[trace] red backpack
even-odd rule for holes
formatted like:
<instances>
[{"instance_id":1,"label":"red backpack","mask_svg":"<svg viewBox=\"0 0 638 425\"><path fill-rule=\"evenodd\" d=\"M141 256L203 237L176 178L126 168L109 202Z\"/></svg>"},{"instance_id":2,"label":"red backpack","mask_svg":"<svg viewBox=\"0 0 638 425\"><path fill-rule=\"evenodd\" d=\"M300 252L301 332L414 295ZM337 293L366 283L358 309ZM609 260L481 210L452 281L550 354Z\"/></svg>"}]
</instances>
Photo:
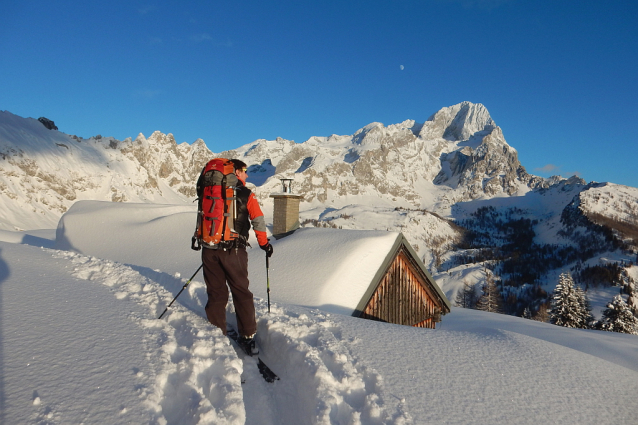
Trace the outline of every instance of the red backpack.
<instances>
[{"instance_id":1,"label":"red backpack","mask_svg":"<svg viewBox=\"0 0 638 425\"><path fill-rule=\"evenodd\" d=\"M209 161L202 171L197 183L198 207L197 226L192 241L192 249L197 250L206 245L225 248L239 236L235 230L236 208L236 196L235 191L238 180L234 172L234 165L232 161L222 158L216 158Z\"/></svg>"}]
</instances>

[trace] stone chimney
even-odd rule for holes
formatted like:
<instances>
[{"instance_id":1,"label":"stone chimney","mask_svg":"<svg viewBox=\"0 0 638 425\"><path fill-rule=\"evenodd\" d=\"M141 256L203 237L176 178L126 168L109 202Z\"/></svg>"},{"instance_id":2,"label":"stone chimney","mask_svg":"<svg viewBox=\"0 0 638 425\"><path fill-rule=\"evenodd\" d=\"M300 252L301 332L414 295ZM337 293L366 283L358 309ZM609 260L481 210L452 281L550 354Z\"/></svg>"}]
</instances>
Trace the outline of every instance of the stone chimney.
<instances>
[{"instance_id":1,"label":"stone chimney","mask_svg":"<svg viewBox=\"0 0 638 425\"><path fill-rule=\"evenodd\" d=\"M292 193L292 179L282 179L282 192L278 193L273 193L269 196L274 198L273 227L272 234L277 239L286 236L293 232L300 227L299 218L299 208L300 200L304 197Z\"/></svg>"}]
</instances>

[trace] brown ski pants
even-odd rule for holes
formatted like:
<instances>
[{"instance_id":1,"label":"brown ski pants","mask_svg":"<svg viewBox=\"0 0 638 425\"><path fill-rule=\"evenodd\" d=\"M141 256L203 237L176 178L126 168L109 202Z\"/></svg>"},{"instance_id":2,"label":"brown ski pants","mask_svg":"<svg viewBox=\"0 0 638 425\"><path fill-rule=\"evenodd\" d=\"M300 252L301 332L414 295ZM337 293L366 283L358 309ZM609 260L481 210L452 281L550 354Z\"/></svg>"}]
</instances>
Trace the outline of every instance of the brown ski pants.
<instances>
[{"instance_id":1,"label":"brown ski pants","mask_svg":"<svg viewBox=\"0 0 638 425\"><path fill-rule=\"evenodd\" d=\"M214 325L220 328L225 336L227 331L226 322L226 308L228 301L228 287L231 291L236 314L238 333L242 336L251 336L256 333L256 322L253 295L249 289L248 268L248 260L247 253L245 248L230 249L226 251L202 248L202 257L204 276L207 289L208 299L205 309L208 320Z\"/></svg>"}]
</instances>

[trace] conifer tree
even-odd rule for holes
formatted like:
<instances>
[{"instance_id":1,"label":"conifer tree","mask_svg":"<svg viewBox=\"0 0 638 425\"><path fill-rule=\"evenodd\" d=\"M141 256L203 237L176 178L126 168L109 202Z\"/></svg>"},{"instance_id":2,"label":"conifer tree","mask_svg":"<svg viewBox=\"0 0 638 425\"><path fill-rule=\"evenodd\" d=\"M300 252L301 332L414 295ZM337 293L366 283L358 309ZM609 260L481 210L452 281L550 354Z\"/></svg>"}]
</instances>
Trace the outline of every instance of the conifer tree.
<instances>
[{"instance_id":1,"label":"conifer tree","mask_svg":"<svg viewBox=\"0 0 638 425\"><path fill-rule=\"evenodd\" d=\"M636 282L630 278L627 283L625 287L625 291L628 295L628 298L626 302L628 306L632 311L634 315L638 315L638 298L636 292Z\"/></svg>"},{"instance_id":2,"label":"conifer tree","mask_svg":"<svg viewBox=\"0 0 638 425\"><path fill-rule=\"evenodd\" d=\"M489 312L498 313L503 313L503 309L504 301L501 293L492 274L487 270L485 270L486 278L486 282L483 286L482 290L482 294L479 298L476 304L476 309Z\"/></svg>"},{"instance_id":3,"label":"conifer tree","mask_svg":"<svg viewBox=\"0 0 638 425\"><path fill-rule=\"evenodd\" d=\"M473 286L466 280L464 280L464 286L457 294L455 300L457 306L464 308L474 308L476 301L476 294Z\"/></svg>"},{"instance_id":4,"label":"conifer tree","mask_svg":"<svg viewBox=\"0 0 638 425\"><path fill-rule=\"evenodd\" d=\"M562 273L559 278L559 282L555 290L551 309L549 313L550 323L565 327L576 328L588 328L593 318L590 311L589 305L584 292L581 288L576 286L573 279L569 273Z\"/></svg>"},{"instance_id":5,"label":"conifer tree","mask_svg":"<svg viewBox=\"0 0 638 425\"><path fill-rule=\"evenodd\" d=\"M547 323L545 322L549 322L549 312L548 303L544 303L539 306L539 307L538 311L532 316L532 320Z\"/></svg>"},{"instance_id":6,"label":"conifer tree","mask_svg":"<svg viewBox=\"0 0 638 425\"><path fill-rule=\"evenodd\" d=\"M577 299L580 307L581 315L581 324L580 328L587 329L591 329L594 325L595 320L591 312L592 310L589 300L588 300L585 292L579 285L575 285L574 288Z\"/></svg>"},{"instance_id":7,"label":"conifer tree","mask_svg":"<svg viewBox=\"0 0 638 425\"><path fill-rule=\"evenodd\" d=\"M624 300L621 295L616 295L612 301L607 304L607 308L603 311L600 329L607 331L634 334L638 334L638 319L633 313L631 309Z\"/></svg>"}]
</instances>

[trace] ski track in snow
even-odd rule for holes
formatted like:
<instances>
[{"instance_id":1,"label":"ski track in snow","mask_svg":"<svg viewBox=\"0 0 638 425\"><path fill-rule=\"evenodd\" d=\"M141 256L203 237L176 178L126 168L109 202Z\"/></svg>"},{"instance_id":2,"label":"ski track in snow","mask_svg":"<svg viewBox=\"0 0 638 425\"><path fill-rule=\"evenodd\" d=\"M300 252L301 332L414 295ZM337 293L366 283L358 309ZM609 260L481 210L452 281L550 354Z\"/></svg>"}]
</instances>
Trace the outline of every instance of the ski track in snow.
<instances>
[{"instance_id":1,"label":"ski track in snow","mask_svg":"<svg viewBox=\"0 0 638 425\"><path fill-rule=\"evenodd\" d=\"M386 400L382 376L368 368L353 355L339 328L327 313L272 306L269 314L265 301L257 299L258 341L262 358L282 379L271 384L265 382L258 372L256 358L241 359L227 338L204 318L205 286L194 279L161 320L156 319L188 280L159 272L74 253L43 248L55 257L68 260L73 266L72 277L99 282L109 287L116 299L132 301L148 308L148 315L132 313L130 318L144 330L147 360L156 367L153 387L140 389L149 411L149 423L158 424L347 424L413 424L404 401ZM228 310L230 323L234 314L231 302Z\"/></svg>"},{"instance_id":2,"label":"ski track in snow","mask_svg":"<svg viewBox=\"0 0 638 425\"><path fill-rule=\"evenodd\" d=\"M277 356L264 357L275 371L283 371L285 378L300 384L295 388L291 398L301 410L309 413L307 422L303 422L303 418L290 418L284 423L358 424L401 424L412 423L412 419L401 402L396 408L385 404L383 393L383 379L376 371L370 370L356 359L342 337L340 328L329 319L329 314L312 310L312 318L308 314L289 311L276 307L271 309L271 313L260 320L258 326L259 343L269 354L277 352ZM263 300L260 307L264 309Z\"/></svg>"},{"instance_id":3,"label":"ski track in snow","mask_svg":"<svg viewBox=\"0 0 638 425\"><path fill-rule=\"evenodd\" d=\"M115 297L121 300L127 299L149 307L149 315L131 317L146 332L145 343L149 362L159 366L156 374L154 387L146 390L147 403L151 413L151 423L166 424L202 424L206 423L227 424L242 423L246 417L241 395L241 381L242 364L220 331L176 303L171 306L171 314L160 320L156 319L173 297L159 285L128 266L110 261L63 251L53 251L53 257L67 259L75 266L71 274L77 278L99 282L111 288Z\"/></svg>"}]
</instances>

